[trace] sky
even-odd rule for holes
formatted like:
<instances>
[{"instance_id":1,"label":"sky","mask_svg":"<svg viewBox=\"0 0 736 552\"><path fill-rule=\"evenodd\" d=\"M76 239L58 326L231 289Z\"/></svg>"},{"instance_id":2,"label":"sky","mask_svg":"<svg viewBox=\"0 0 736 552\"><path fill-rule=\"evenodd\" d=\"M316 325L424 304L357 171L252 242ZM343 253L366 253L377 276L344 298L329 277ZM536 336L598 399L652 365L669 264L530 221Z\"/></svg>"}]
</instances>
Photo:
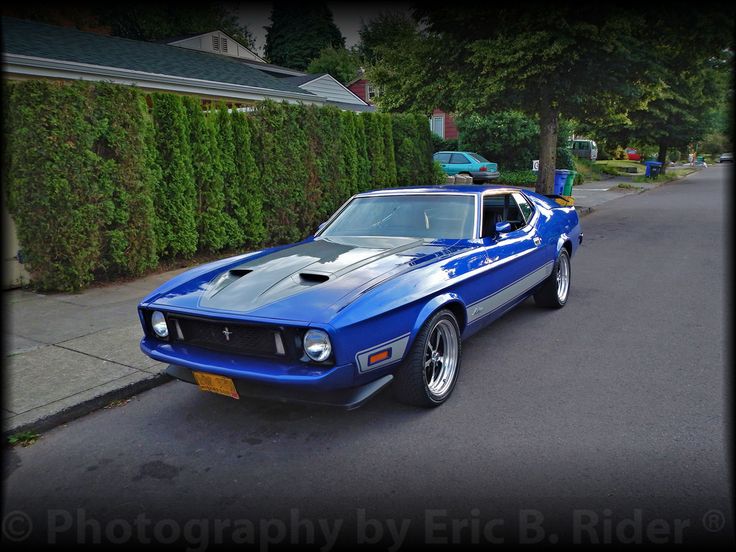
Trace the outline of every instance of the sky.
<instances>
[{"instance_id":1,"label":"sky","mask_svg":"<svg viewBox=\"0 0 736 552\"><path fill-rule=\"evenodd\" d=\"M363 21L369 21L383 11L408 11L408 6L400 2L389 3L375 2L326 2L333 14L334 20L346 40L346 47L350 48L359 42L359 30ZM271 2L235 2L235 7L240 17L240 22L245 25L254 37L257 52L262 55L265 44L265 31L264 26L270 25Z\"/></svg>"}]
</instances>

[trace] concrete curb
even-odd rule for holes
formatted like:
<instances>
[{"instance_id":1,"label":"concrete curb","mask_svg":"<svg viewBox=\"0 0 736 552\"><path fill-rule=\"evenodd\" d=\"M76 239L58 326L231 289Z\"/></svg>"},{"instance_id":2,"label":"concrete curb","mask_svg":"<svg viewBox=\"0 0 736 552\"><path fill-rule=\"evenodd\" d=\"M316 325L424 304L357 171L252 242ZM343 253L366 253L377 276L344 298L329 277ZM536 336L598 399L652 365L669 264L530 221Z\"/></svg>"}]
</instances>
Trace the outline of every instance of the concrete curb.
<instances>
[{"instance_id":1,"label":"concrete curb","mask_svg":"<svg viewBox=\"0 0 736 552\"><path fill-rule=\"evenodd\" d=\"M10 429L3 429L2 435L6 438L11 435L28 431L39 433L49 430L103 408L113 401L129 399L133 396L174 380L163 372L159 374L154 374L149 378L135 382L123 387L109 391L42 418Z\"/></svg>"}]
</instances>

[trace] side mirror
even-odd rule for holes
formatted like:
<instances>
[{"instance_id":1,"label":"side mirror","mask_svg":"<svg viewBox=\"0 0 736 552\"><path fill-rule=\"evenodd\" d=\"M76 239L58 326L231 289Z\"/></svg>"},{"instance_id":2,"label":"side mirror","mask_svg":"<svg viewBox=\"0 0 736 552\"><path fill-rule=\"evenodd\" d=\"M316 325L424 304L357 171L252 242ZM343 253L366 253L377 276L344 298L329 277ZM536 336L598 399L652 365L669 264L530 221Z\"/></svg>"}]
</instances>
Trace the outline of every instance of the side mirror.
<instances>
[{"instance_id":1,"label":"side mirror","mask_svg":"<svg viewBox=\"0 0 736 552\"><path fill-rule=\"evenodd\" d=\"M317 228L316 232L318 232L326 225L326 221L321 223L320 223Z\"/></svg>"},{"instance_id":2,"label":"side mirror","mask_svg":"<svg viewBox=\"0 0 736 552\"><path fill-rule=\"evenodd\" d=\"M502 222L497 222L495 226L495 229L497 234L504 233L511 231L511 225L508 221L504 221Z\"/></svg>"}]
</instances>

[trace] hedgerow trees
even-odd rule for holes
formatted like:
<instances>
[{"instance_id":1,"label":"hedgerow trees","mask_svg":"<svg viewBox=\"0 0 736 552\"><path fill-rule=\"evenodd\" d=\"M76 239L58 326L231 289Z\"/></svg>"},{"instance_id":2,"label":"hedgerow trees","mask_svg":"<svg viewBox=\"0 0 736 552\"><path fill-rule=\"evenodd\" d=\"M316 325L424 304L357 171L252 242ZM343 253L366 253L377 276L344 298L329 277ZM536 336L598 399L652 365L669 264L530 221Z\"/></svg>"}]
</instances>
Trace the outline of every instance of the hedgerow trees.
<instances>
[{"instance_id":1,"label":"hedgerow trees","mask_svg":"<svg viewBox=\"0 0 736 552\"><path fill-rule=\"evenodd\" d=\"M235 224L242 230L242 237L240 241L231 238L229 245L234 247L246 245L251 246L259 245L266 237L263 216L263 207L264 191L261 185L259 172L253 152L252 144L254 123L252 119L247 117L244 113L233 111L231 124L233 136L234 154L234 180L229 189L227 210L231 213Z\"/></svg>"},{"instance_id":2,"label":"hedgerow trees","mask_svg":"<svg viewBox=\"0 0 736 552\"><path fill-rule=\"evenodd\" d=\"M161 183L153 189L157 220L155 225L159 254L166 256L190 256L196 252L198 240L196 217L196 192L189 131L186 110L181 96L156 92L153 96L153 118L155 126L155 140L159 164L162 170Z\"/></svg>"},{"instance_id":3,"label":"hedgerow trees","mask_svg":"<svg viewBox=\"0 0 736 552\"><path fill-rule=\"evenodd\" d=\"M189 138L191 149L191 160L197 199L196 204L198 243L198 249L205 251L218 251L228 243L228 230L232 223L225 209L225 200L223 172L220 160L217 133L212 118L205 115L199 100L193 97L185 97L184 102L188 118Z\"/></svg>"},{"instance_id":4,"label":"hedgerow trees","mask_svg":"<svg viewBox=\"0 0 736 552\"><path fill-rule=\"evenodd\" d=\"M112 84L80 82L66 84L24 80L7 85L4 93L3 160L10 211L15 220L23 257L37 287L52 290L76 290L96 279L141 274L157 265L159 259L189 257L195 253L272 245L304 239L350 195L373 188L429 183L435 179L429 126L425 117L346 112L334 108L264 102L251 114L221 106L203 109L199 99L163 93L147 94L135 88Z\"/></svg>"}]
</instances>

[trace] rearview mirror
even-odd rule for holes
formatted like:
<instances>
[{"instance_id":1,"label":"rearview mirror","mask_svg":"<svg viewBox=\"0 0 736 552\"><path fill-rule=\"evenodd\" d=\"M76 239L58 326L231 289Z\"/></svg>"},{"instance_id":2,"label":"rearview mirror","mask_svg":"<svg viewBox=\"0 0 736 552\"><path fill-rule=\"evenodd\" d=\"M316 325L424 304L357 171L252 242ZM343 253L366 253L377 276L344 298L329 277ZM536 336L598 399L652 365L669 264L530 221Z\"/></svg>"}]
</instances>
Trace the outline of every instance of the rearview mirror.
<instances>
[{"instance_id":1,"label":"rearview mirror","mask_svg":"<svg viewBox=\"0 0 736 552\"><path fill-rule=\"evenodd\" d=\"M509 232L511 229L511 225L508 221L504 221L502 222L497 222L495 226L495 229L497 234Z\"/></svg>"}]
</instances>

